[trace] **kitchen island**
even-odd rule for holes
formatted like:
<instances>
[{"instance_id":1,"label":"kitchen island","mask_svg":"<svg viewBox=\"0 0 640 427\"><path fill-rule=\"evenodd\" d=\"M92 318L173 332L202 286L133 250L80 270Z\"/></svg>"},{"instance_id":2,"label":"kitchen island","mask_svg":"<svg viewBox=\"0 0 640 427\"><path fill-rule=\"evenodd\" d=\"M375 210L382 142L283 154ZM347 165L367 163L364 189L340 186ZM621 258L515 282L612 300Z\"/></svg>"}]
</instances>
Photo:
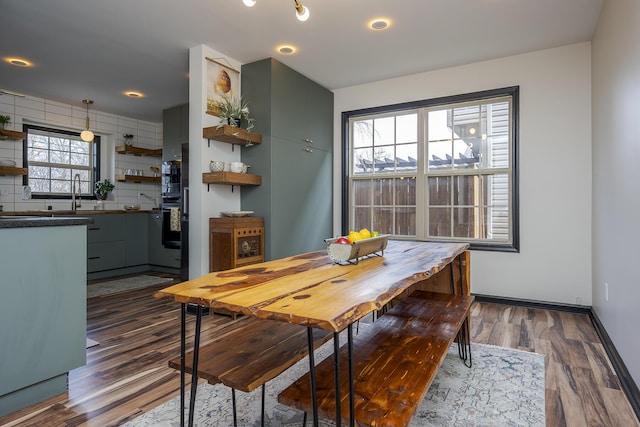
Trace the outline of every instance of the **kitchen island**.
<instances>
[{"instance_id":1,"label":"kitchen island","mask_svg":"<svg viewBox=\"0 0 640 427\"><path fill-rule=\"evenodd\" d=\"M2 297L0 301L0 408L0 416L67 391L67 372L86 363L86 279L87 225L93 220L75 214L72 218L58 217L40 217L0 216L0 270Z\"/></svg>"}]
</instances>

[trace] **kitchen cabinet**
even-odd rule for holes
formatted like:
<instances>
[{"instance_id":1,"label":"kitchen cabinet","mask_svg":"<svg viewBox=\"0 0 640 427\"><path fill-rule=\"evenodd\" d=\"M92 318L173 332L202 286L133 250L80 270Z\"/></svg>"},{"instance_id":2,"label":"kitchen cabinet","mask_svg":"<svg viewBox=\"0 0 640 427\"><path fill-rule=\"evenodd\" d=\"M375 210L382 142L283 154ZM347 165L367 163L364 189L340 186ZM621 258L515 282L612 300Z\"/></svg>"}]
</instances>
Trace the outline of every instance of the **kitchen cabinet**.
<instances>
[{"instance_id":1,"label":"kitchen cabinet","mask_svg":"<svg viewBox=\"0 0 640 427\"><path fill-rule=\"evenodd\" d=\"M149 219L146 213L139 212L135 213L93 214L94 223L89 225L87 229L87 270L90 279L93 279L137 272L147 270L150 263L151 241L151 230L148 225ZM159 233L161 237L161 227Z\"/></svg>"},{"instance_id":2,"label":"kitchen cabinet","mask_svg":"<svg viewBox=\"0 0 640 427\"><path fill-rule=\"evenodd\" d=\"M256 120L255 130L262 134L263 143L242 151L242 161L251 166L252 172L262 177L262 184L258 187L241 187L241 210L253 210L256 216L264 217L265 229L265 259L269 260L325 248L323 240L332 236L332 160L333 96L331 92L274 59L270 58L242 66L242 97L247 101Z\"/></svg>"},{"instance_id":3,"label":"kitchen cabinet","mask_svg":"<svg viewBox=\"0 0 640 427\"><path fill-rule=\"evenodd\" d=\"M281 64L274 61L272 68L275 77L272 81L272 91L279 96L272 96L271 125L271 137L277 137L308 146L308 147L332 151L332 126L327 126L328 122L332 123L333 107L333 93L293 70Z\"/></svg>"},{"instance_id":4,"label":"kitchen cabinet","mask_svg":"<svg viewBox=\"0 0 640 427\"><path fill-rule=\"evenodd\" d=\"M149 237L147 224L148 220L147 215L143 214L125 214L125 228L126 232L125 239L125 252L126 256L125 263L127 267L149 264L149 258L148 254L149 250L148 237Z\"/></svg>"},{"instance_id":5,"label":"kitchen cabinet","mask_svg":"<svg viewBox=\"0 0 640 427\"><path fill-rule=\"evenodd\" d=\"M325 248L324 239L332 236L332 154L321 150L310 152L297 144L276 138L272 138L272 152L275 172L271 177L272 192L270 225L271 231L270 240L274 259ZM285 169L287 173L280 173L279 169Z\"/></svg>"},{"instance_id":6,"label":"kitchen cabinet","mask_svg":"<svg viewBox=\"0 0 640 427\"><path fill-rule=\"evenodd\" d=\"M122 268L126 267L126 227L125 214L105 214L103 215L93 215L94 223L87 227L87 272L92 273L107 270Z\"/></svg>"},{"instance_id":7,"label":"kitchen cabinet","mask_svg":"<svg viewBox=\"0 0 640 427\"><path fill-rule=\"evenodd\" d=\"M96 214L91 216L95 222L87 227L87 270L90 279L102 278L148 270L150 266L156 270L166 267L168 272L176 272L180 267L180 250L165 248L162 244L162 215L158 212L138 212L130 213Z\"/></svg>"},{"instance_id":8,"label":"kitchen cabinet","mask_svg":"<svg viewBox=\"0 0 640 427\"><path fill-rule=\"evenodd\" d=\"M163 111L163 144L162 161L170 161L181 160L182 154L182 143L189 143L189 104L182 105L170 108Z\"/></svg>"},{"instance_id":9,"label":"kitchen cabinet","mask_svg":"<svg viewBox=\"0 0 640 427\"><path fill-rule=\"evenodd\" d=\"M162 214L159 212L153 212L148 214L148 261L152 268L161 267L166 267L172 269L180 269L181 265L181 250L174 248L166 248L162 243Z\"/></svg>"}]
</instances>

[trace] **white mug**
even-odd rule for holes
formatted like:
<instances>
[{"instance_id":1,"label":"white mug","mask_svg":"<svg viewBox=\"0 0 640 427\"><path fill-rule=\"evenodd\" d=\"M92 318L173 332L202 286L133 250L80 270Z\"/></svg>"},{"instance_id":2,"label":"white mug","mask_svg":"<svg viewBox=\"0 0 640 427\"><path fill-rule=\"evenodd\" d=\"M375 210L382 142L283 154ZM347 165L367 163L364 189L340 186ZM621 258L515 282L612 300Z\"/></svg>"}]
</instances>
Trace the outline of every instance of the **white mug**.
<instances>
[{"instance_id":1,"label":"white mug","mask_svg":"<svg viewBox=\"0 0 640 427\"><path fill-rule=\"evenodd\" d=\"M243 171L244 166L243 162L231 162L229 163L230 169L230 171L236 173L242 173Z\"/></svg>"}]
</instances>

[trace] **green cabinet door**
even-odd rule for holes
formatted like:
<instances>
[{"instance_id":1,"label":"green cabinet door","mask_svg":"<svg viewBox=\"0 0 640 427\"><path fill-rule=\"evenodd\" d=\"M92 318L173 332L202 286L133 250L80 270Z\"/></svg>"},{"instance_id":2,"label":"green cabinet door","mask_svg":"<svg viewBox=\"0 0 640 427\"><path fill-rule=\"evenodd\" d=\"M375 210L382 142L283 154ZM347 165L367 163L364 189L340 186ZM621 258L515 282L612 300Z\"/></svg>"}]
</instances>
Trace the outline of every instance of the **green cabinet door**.
<instances>
[{"instance_id":1,"label":"green cabinet door","mask_svg":"<svg viewBox=\"0 0 640 427\"><path fill-rule=\"evenodd\" d=\"M262 176L262 184L257 187L243 187L241 194L241 207L265 218L265 259L270 260L324 248L324 239L332 236L332 176L333 93L274 59L271 58L243 65L243 97L251 102L252 112L256 117L256 131L263 133L263 144L242 150L242 160L252 166L251 172Z\"/></svg>"},{"instance_id":2,"label":"green cabinet door","mask_svg":"<svg viewBox=\"0 0 640 427\"><path fill-rule=\"evenodd\" d=\"M94 223L89 225L87 229L87 272L90 273L121 268L126 267L126 215L120 214L98 214L93 215Z\"/></svg>"},{"instance_id":3,"label":"green cabinet door","mask_svg":"<svg viewBox=\"0 0 640 427\"><path fill-rule=\"evenodd\" d=\"M148 255L149 263L153 266L167 267L177 269L181 268L181 253L180 249L169 248L165 248L162 243L162 214L154 212L149 214L148 221Z\"/></svg>"},{"instance_id":4,"label":"green cabinet door","mask_svg":"<svg viewBox=\"0 0 640 427\"><path fill-rule=\"evenodd\" d=\"M163 161L172 161L181 159L181 150L182 144L188 142L189 135L188 128L188 119L189 109L188 104L167 109L163 111Z\"/></svg>"},{"instance_id":5,"label":"green cabinet door","mask_svg":"<svg viewBox=\"0 0 640 427\"><path fill-rule=\"evenodd\" d=\"M270 215L270 235L265 235L265 244L270 246L272 259L318 250L325 248L324 239L331 237L332 227L332 155L328 152L316 149L309 149L288 141L272 139L273 158L277 164L274 168L272 186L278 190L272 192L272 209Z\"/></svg>"},{"instance_id":6,"label":"green cabinet door","mask_svg":"<svg viewBox=\"0 0 640 427\"><path fill-rule=\"evenodd\" d=\"M292 69L277 61L273 60L271 70L272 99L271 108L271 136L276 137L327 151L332 151L333 113L333 93Z\"/></svg>"},{"instance_id":7,"label":"green cabinet door","mask_svg":"<svg viewBox=\"0 0 640 427\"><path fill-rule=\"evenodd\" d=\"M126 238L126 266L128 267L148 264L149 260L148 253L148 215L141 213L133 213L129 214L125 214Z\"/></svg>"}]
</instances>

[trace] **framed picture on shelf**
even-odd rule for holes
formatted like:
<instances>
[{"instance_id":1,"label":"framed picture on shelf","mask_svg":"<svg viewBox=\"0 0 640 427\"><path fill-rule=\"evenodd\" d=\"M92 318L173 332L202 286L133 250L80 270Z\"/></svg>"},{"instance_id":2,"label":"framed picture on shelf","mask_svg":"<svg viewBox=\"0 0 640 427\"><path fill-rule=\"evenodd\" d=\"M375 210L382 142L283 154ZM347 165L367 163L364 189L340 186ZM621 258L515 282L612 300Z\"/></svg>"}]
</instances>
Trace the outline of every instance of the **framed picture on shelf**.
<instances>
[{"instance_id":1,"label":"framed picture on shelf","mask_svg":"<svg viewBox=\"0 0 640 427\"><path fill-rule=\"evenodd\" d=\"M207 100L206 113L216 116L220 116L218 110L216 103L224 96L230 97L239 96L240 89L239 84L240 72L229 65L223 63L211 58L205 57L208 62L207 69ZM217 58L223 60L225 58Z\"/></svg>"}]
</instances>

